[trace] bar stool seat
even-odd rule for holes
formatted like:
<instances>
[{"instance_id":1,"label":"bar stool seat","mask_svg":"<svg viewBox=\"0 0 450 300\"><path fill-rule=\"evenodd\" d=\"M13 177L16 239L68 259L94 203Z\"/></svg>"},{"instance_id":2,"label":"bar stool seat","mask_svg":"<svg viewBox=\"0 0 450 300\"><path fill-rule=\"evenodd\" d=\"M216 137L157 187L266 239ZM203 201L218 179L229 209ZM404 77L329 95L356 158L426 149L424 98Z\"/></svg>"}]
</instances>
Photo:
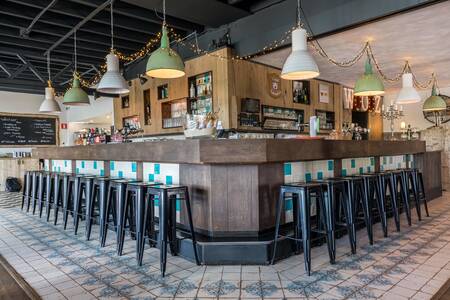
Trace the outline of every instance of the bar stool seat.
<instances>
[{"instance_id":1,"label":"bar stool seat","mask_svg":"<svg viewBox=\"0 0 450 300\"><path fill-rule=\"evenodd\" d=\"M276 221L274 241L271 263L272 265L275 261L278 238L281 237L288 239L294 240L296 245L296 249L299 250L298 242L302 242L305 261L305 269L310 276L311 271L311 222L310 218L311 202L311 196L315 193L319 206L318 212L319 219L323 220L327 219L325 215L328 210L326 210L324 200L324 191L327 190L327 184L316 182L311 182L307 183L303 182L298 182L296 183L285 184L280 187L280 193L276 209ZM293 198L294 232L294 237L280 235L279 231L282 209L286 193L291 193ZM325 232L327 239L330 262L334 262L333 246L328 234L329 233L328 222L324 222ZM332 217L328 216L328 219Z\"/></svg>"}]
</instances>

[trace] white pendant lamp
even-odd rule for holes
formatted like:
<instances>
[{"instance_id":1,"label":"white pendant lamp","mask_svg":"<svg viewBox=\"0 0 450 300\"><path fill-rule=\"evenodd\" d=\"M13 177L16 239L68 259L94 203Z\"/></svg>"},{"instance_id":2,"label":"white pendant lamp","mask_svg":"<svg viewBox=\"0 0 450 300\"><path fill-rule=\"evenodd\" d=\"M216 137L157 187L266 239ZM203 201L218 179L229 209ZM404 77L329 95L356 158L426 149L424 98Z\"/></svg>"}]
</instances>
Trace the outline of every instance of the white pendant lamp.
<instances>
[{"instance_id":1,"label":"white pendant lamp","mask_svg":"<svg viewBox=\"0 0 450 300\"><path fill-rule=\"evenodd\" d=\"M49 79L48 80L48 85L45 89L45 96L44 100L40 106L39 111L39 112L44 113L61 113L61 110L59 105L55 99L55 91L51 84L51 80L50 61L50 54L48 54L47 57L47 67Z\"/></svg>"},{"instance_id":2,"label":"white pendant lamp","mask_svg":"<svg viewBox=\"0 0 450 300\"><path fill-rule=\"evenodd\" d=\"M402 76L402 87L397 97L396 102L398 104L408 104L417 103L421 101L421 98L419 94L413 85L413 77L411 73L404 73Z\"/></svg>"},{"instance_id":3,"label":"white pendant lamp","mask_svg":"<svg viewBox=\"0 0 450 300\"><path fill-rule=\"evenodd\" d=\"M307 34L306 30L301 27L300 16L300 0L298 0L297 7L298 23L298 27L292 31L292 51L286 60L283 66L281 74L281 79L292 80L305 80L314 78L319 76L320 74L318 66L313 57L309 52L307 48Z\"/></svg>"},{"instance_id":4,"label":"white pendant lamp","mask_svg":"<svg viewBox=\"0 0 450 300\"><path fill-rule=\"evenodd\" d=\"M129 88L119 69L119 60L118 56L114 52L113 33L113 1L111 1L111 52L107 55L106 59L107 63L107 70L98 84L97 91L105 93L118 94L124 94L129 92Z\"/></svg>"}]
</instances>

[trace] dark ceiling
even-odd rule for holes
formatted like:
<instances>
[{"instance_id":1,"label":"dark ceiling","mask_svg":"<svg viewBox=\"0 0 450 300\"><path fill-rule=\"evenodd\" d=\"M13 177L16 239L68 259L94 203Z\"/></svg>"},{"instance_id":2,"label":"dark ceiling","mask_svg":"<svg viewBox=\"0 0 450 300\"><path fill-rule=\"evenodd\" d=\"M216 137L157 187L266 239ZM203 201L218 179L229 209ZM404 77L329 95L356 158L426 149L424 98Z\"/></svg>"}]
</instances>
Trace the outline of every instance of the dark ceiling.
<instances>
[{"instance_id":1,"label":"dark ceiling","mask_svg":"<svg viewBox=\"0 0 450 300\"><path fill-rule=\"evenodd\" d=\"M107 0L0 0L0 90L6 90L28 92L41 92L48 77L47 73L45 52L66 35L75 27L79 26L77 33L78 72L86 79L92 78L98 71L98 67L103 63L110 46L110 7ZM268 0L167 0L167 22L182 37L194 31L201 32L236 20L252 13L253 6ZM131 54L142 48L148 40L160 31L161 21L162 0L115 0L114 5L114 33L115 48L125 54ZM56 90L63 90L73 73L73 34L71 34L51 51L51 71Z\"/></svg>"}]
</instances>

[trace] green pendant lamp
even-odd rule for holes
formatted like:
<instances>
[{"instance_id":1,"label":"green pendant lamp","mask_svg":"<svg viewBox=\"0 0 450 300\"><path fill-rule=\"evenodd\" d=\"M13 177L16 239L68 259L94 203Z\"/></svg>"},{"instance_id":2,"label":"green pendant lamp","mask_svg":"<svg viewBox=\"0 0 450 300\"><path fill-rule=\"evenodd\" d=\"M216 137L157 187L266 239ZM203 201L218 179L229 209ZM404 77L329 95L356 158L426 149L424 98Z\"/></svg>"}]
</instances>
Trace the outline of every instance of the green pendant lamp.
<instances>
[{"instance_id":1,"label":"green pendant lamp","mask_svg":"<svg viewBox=\"0 0 450 300\"><path fill-rule=\"evenodd\" d=\"M64 93L63 104L69 106L85 106L90 105L89 97L87 93L81 88L80 78L77 72L77 60L76 37L76 30L74 33L74 54L75 68L72 85L70 89Z\"/></svg>"},{"instance_id":2,"label":"green pendant lamp","mask_svg":"<svg viewBox=\"0 0 450 300\"><path fill-rule=\"evenodd\" d=\"M185 66L183 61L177 52L171 49L166 26L165 0L163 2L163 15L164 19L162 29L161 43L159 48L152 53L149 58L147 62L146 71L146 75L155 78L170 79L182 77L185 75Z\"/></svg>"},{"instance_id":3,"label":"green pendant lamp","mask_svg":"<svg viewBox=\"0 0 450 300\"><path fill-rule=\"evenodd\" d=\"M426 99L423 105L423 111L426 112L441 112L446 110L447 109L447 105L444 99L437 94L436 82L434 82L433 85L432 89L432 93L430 97Z\"/></svg>"},{"instance_id":4,"label":"green pendant lamp","mask_svg":"<svg viewBox=\"0 0 450 300\"><path fill-rule=\"evenodd\" d=\"M365 63L365 73L356 81L354 91L354 96L376 96L384 94L384 86L382 82L377 75L373 73L372 65L369 56Z\"/></svg>"}]
</instances>

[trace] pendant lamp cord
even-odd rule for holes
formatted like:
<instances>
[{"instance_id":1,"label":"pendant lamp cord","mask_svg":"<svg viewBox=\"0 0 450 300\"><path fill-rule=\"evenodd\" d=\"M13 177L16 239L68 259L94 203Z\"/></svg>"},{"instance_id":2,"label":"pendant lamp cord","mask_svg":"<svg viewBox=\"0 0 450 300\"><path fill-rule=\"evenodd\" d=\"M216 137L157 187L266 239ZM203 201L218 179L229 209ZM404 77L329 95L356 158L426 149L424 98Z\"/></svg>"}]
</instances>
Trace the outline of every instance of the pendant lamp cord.
<instances>
[{"instance_id":1,"label":"pendant lamp cord","mask_svg":"<svg viewBox=\"0 0 450 300\"><path fill-rule=\"evenodd\" d=\"M51 77L50 62L50 51L47 55L47 65L48 79L49 83L51 81Z\"/></svg>"},{"instance_id":2,"label":"pendant lamp cord","mask_svg":"<svg viewBox=\"0 0 450 300\"><path fill-rule=\"evenodd\" d=\"M75 70L75 74L77 71L77 49L76 34L76 29L74 32L74 56Z\"/></svg>"},{"instance_id":3,"label":"pendant lamp cord","mask_svg":"<svg viewBox=\"0 0 450 300\"><path fill-rule=\"evenodd\" d=\"M114 47L114 31L113 26L114 28L113 23L113 2L115 1L111 1L110 13L111 17L110 15L111 21L110 19L111 25L111 51L113 51Z\"/></svg>"},{"instance_id":4,"label":"pendant lamp cord","mask_svg":"<svg viewBox=\"0 0 450 300\"><path fill-rule=\"evenodd\" d=\"M163 26L166 26L166 4L165 0L163 0Z\"/></svg>"},{"instance_id":5,"label":"pendant lamp cord","mask_svg":"<svg viewBox=\"0 0 450 300\"><path fill-rule=\"evenodd\" d=\"M301 27L301 1L299 0L297 0L297 26L300 27Z\"/></svg>"}]
</instances>

